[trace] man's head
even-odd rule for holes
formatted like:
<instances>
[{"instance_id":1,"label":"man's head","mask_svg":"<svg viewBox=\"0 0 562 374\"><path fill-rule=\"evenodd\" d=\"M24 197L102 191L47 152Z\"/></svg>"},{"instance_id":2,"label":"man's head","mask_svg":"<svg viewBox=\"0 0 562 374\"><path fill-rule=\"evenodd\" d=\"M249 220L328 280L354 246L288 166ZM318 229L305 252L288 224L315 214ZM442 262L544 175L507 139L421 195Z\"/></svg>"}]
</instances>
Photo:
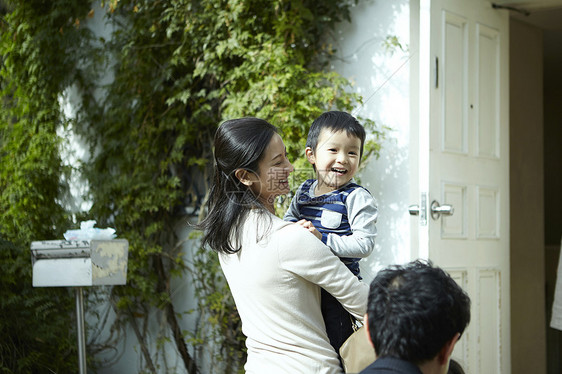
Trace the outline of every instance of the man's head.
<instances>
[{"instance_id":1,"label":"man's head","mask_svg":"<svg viewBox=\"0 0 562 374\"><path fill-rule=\"evenodd\" d=\"M426 262L416 261L403 266L392 266L379 272L370 285L367 316L370 337L378 357L390 356L408 361L419 366L438 357L446 365L454 345L470 321L470 298L445 271Z\"/></svg>"}]
</instances>

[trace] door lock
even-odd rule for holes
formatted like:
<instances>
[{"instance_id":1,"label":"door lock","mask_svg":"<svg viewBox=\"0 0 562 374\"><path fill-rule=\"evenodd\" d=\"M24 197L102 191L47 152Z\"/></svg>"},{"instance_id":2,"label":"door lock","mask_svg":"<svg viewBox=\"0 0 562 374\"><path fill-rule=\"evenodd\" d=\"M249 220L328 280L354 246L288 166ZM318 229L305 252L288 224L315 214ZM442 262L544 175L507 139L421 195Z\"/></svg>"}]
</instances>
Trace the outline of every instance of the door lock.
<instances>
[{"instance_id":1,"label":"door lock","mask_svg":"<svg viewBox=\"0 0 562 374\"><path fill-rule=\"evenodd\" d=\"M410 215L414 216L418 216L420 217L420 221L419 221L421 226L425 226L427 223L427 193L425 192L424 191L421 195L420 201L420 205L410 205L408 209Z\"/></svg>"}]
</instances>

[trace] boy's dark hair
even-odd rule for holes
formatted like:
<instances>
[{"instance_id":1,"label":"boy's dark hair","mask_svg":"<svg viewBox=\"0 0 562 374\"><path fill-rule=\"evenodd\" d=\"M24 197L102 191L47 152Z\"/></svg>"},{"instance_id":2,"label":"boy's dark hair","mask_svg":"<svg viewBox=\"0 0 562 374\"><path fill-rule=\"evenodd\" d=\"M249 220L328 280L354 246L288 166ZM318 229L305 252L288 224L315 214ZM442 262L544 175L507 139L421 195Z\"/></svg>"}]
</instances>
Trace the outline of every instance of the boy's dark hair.
<instances>
[{"instance_id":1,"label":"boy's dark hair","mask_svg":"<svg viewBox=\"0 0 562 374\"><path fill-rule=\"evenodd\" d=\"M319 136L322 129L328 129L334 132L345 131L348 135L352 135L360 139L361 143L360 153L360 157L362 157L364 144L366 136L366 133L364 128L355 117L348 113L339 111L329 111L320 115L312 124L309 130L306 145L306 147L310 147L314 151L316 151Z\"/></svg>"},{"instance_id":2,"label":"boy's dark hair","mask_svg":"<svg viewBox=\"0 0 562 374\"><path fill-rule=\"evenodd\" d=\"M368 305L368 325L372 342L379 357L388 356L408 361L417 365L433 359L445 345L449 341L458 333L462 334L470 320L470 299L457 283L444 271L428 262L423 262L418 260L403 266L391 266L379 272L370 285Z\"/></svg>"}]
</instances>

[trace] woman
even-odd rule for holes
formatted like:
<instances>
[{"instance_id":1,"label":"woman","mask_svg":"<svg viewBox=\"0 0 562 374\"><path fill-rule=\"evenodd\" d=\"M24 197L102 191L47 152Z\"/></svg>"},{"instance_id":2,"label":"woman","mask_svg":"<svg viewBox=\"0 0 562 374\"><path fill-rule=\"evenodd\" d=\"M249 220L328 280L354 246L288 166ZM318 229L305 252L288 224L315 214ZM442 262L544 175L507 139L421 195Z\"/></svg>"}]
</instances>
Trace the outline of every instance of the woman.
<instances>
[{"instance_id":1,"label":"woman","mask_svg":"<svg viewBox=\"0 0 562 374\"><path fill-rule=\"evenodd\" d=\"M320 287L324 288L340 301L351 314L361 320L366 310L368 285L361 283L326 246L307 230L296 224L285 222L274 215L274 198L289 192L288 176L294 169L287 158L284 144L275 127L263 120L255 118L242 118L224 122L215 134L215 175L210 197L208 217L200 224L204 232L203 243L218 252L221 266L231 290L242 321L242 330L247 338L248 357L245 367L246 373L342 373L338 357L328 341L320 307Z\"/></svg>"}]
</instances>

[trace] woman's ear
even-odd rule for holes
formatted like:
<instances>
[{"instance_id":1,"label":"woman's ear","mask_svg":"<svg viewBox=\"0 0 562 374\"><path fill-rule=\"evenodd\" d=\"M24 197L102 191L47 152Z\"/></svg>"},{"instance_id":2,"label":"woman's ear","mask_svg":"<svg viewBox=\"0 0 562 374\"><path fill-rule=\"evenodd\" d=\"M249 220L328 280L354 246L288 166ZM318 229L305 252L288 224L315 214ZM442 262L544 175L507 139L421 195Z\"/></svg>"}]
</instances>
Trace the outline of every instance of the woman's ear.
<instances>
[{"instance_id":1,"label":"woman's ear","mask_svg":"<svg viewBox=\"0 0 562 374\"><path fill-rule=\"evenodd\" d=\"M234 174L237 179L243 184L249 187L253 184L252 176L254 178L254 174L244 169L237 169Z\"/></svg>"},{"instance_id":2,"label":"woman's ear","mask_svg":"<svg viewBox=\"0 0 562 374\"><path fill-rule=\"evenodd\" d=\"M306 147L305 150L305 154L309 162L314 165L315 163L315 158L314 153L311 147Z\"/></svg>"}]
</instances>

